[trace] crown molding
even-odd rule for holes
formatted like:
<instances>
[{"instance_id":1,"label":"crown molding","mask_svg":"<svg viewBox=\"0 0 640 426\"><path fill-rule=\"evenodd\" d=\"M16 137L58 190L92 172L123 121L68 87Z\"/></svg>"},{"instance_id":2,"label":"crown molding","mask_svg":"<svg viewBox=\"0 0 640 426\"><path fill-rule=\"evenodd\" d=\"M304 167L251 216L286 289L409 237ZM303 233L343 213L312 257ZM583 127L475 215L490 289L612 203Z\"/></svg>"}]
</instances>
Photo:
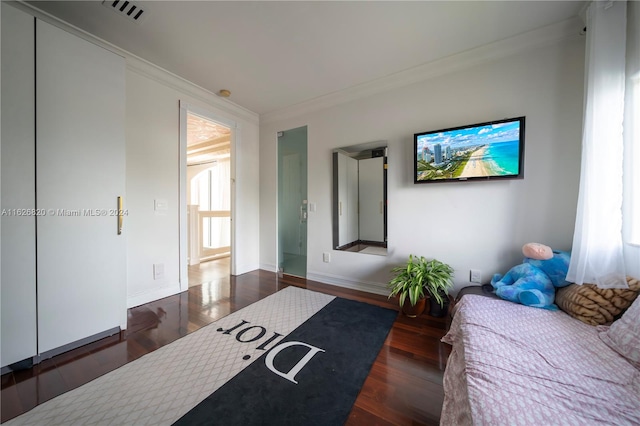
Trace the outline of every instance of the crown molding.
<instances>
[{"instance_id":1,"label":"crown molding","mask_svg":"<svg viewBox=\"0 0 640 426\"><path fill-rule=\"evenodd\" d=\"M212 92L162 68L90 33L66 22L21 0L5 2L43 21L56 26L68 32L106 49L124 58L126 62L127 69L189 96L201 101L235 117L243 119L254 124L259 124L259 115L227 99L222 98Z\"/></svg>"},{"instance_id":2,"label":"crown molding","mask_svg":"<svg viewBox=\"0 0 640 426\"><path fill-rule=\"evenodd\" d=\"M141 58L133 56L125 58L127 62L127 69L138 74L206 103L214 106L218 109L235 117L243 119L254 124L259 124L259 115L231 101L221 98L217 95L183 78L153 64Z\"/></svg>"},{"instance_id":3,"label":"crown molding","mask_svg":"<svg viewBox=\"0 0 640 426\"><path fill-rule=\"evenodd\" d=\"M493 61L539 47L559 42L563 40L580 37L580 31L584 26L580 18L576 17L486 45L373 80L271 112L260 115L217 95L212 92L162 68L39 9L32 5L19 0L6 2L32 15L113 52L125 58L128 70L139 74L215 107L225 112L255 124L263 124L289 119L399 88L472 67L486 62Z\"/></svg>"},{"instance_id":4,"label":"crown molding","mask_svg":"<svg viewBox=\"0 0 640 426\"><path fill-rule=\"evenodd\" d=\"M472 67L486 62L493 61L529 50L569 39L580 37L580 31L583 26L579 17L575 17L567 20L469 50L421 65L339 91L325 95L271 112L259 115L261 124L285 120L395 89Z\"/></svg>"}]
</instances>

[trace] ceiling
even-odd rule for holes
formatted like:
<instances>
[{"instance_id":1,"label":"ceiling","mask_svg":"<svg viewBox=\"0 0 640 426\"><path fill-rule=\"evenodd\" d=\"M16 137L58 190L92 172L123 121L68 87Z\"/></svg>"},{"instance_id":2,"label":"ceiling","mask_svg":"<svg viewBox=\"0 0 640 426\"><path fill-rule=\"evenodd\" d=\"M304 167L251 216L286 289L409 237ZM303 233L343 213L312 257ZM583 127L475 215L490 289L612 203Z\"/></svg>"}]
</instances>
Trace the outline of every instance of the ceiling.
<instances>
[{"instance_id":1,"label":"ceiling","mask_svg":"<svg viewBox=\"0 0 640 426\"><path fill-rule=\"evenodd\" d=\"M230 158L230 151L231 129L200 116L191 113L187 113L186 122L187 146L187 165L209 163L215 160L220 160L226 158Z\"/></svg>"},{"instance_id":2,"label":"ceiling","mask_svg":"<svg viewBox=\"0 0 640 426\"><path fill-rule=\"evenodd\" d=\"M259 114L266 114L419 66L455 54L577 16L584 1L357 1L284 2L266 1L131 1L145 10L145 22L137 23L114 12L97 1L28 1L34 6L215 93L222 89L231 90L230 101Z\"/></svg>"},{"instance_id":3,"label":"ceiling","mask_svg":"<svg viewBox=\"0 0 640 426\"><path fill-rule=\"evenodd\" d=\"M187 113L187 146L191 146L212 140L213 139L230 138L231 129L225 126L216 123L210 120L191 113Z\"/></svg>"}]
</instances>

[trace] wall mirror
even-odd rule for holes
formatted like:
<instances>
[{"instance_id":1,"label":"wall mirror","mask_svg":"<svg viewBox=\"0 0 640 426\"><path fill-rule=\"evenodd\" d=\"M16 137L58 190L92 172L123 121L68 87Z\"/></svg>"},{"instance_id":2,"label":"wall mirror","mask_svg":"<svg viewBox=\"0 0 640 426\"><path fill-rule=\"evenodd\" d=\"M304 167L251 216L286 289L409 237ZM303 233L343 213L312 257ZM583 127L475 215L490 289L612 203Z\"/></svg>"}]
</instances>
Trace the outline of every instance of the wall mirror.
<instances>
[{"instance_id":1,"label":"wall mirror","mask_svg":"<svg viewBox=\"0 0 640 426\"><path fill-rule=\"evenodd\" d=\"M334 249L368 254L381 255L387 255L387 141L378 141L334 149L333 154L333 243Z\"/></svg>"}]
</instances>

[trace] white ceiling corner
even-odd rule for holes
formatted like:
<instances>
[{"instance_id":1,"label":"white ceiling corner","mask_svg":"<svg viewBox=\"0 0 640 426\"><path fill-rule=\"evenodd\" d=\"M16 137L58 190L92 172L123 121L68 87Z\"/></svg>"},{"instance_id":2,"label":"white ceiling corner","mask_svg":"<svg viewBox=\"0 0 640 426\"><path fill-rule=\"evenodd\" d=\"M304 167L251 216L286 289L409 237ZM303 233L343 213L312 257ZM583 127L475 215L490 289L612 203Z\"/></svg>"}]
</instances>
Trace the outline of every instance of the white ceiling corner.
<instances>
[{"instance_id":1,"label":"white ceiling corner","mask_svg":"<svg viewBox=\"0 0 640 426\"><path fill-rule=\"evenodd\" d=\"M523 34L499 41L418 66L408 70L404 70L392 75L361 84L271 112L260 115L260 123L267 123L286 119L326 108L409 85L445 74L458 71L489 60L494 60L568 38L580 36L578 29L581 23L577 16L558 23L549 25Z\"/></svg>"},{"instance_id":2,"label":"white ceiling corner","mask_svg":"<svg viewBox=\"0 0 640 426\"><path fill-rule=\"evenodd\" d=\"M214 94L223 88L233 92L230 100L215 99L218 103L250 117L259 114L261 123L321 108L415 82L477 62L549 42L555 37L565 37L583 26L577 17L585 1L576 0L540 1L315 1L137 1L148 15L142 24L135 23L102 6L100 1L50 1L27 1L27 3L128 53L128 57L139 59L135 71L154 75L155 71L145 63L150 63L183 79L184 88L192 84Z\"/></svg>"}]
</instances>

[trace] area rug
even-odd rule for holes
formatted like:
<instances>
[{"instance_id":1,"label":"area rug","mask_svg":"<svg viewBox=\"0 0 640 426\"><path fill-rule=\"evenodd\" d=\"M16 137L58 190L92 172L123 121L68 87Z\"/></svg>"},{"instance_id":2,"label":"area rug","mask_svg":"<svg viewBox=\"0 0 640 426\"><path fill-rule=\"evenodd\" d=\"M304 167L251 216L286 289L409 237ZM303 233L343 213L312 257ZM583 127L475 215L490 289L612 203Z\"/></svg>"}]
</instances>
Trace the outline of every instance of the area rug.
<instances>
[{"instance_id":1,"label":"area rug","mask_svg":"<svg viewBox=\"0 0 640 426\"><path fill-rule=\"evenodd\" d=\"M67 393L63 394L4 424L65 424L182 424L343 424L372 365L397 315L395 311L298 288L288 287L280 291Z\"/></svg>"}]
</instances>

